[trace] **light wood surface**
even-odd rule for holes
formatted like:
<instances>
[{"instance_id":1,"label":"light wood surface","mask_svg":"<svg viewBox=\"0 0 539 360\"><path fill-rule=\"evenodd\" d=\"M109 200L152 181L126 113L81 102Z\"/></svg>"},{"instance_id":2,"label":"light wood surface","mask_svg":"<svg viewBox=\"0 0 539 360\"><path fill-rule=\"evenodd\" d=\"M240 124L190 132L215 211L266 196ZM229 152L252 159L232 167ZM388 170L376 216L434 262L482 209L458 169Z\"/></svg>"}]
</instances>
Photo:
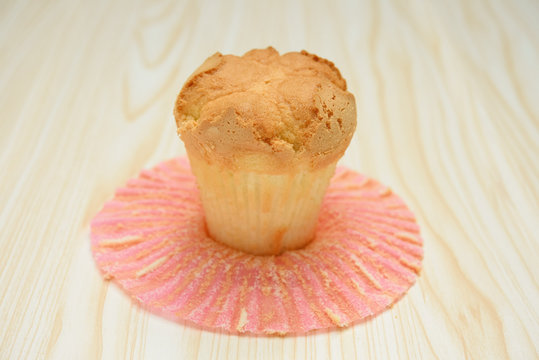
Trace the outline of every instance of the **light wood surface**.
<instances>
[{"instance_id":1,"label":"light wood surface","mask_svg":"<svg viewBox=\"0 0 539 360\"><path fill-rule=\"evenodd\" d=\"M277 1L194 1L0 1L0 353L0 359L48 358L61 359L131 358L164 359L364 359L368 358L475 359L533 359L539 357L539 7L538 1ZM305 49L335 61L358 100L359 127L342 163L384 181L404 198L417 215L425 240L424 269L418 282L394 308L369 321L344 330L298 337L255 337L218 334L179 325L149 314L136 306L114 285L103 281L90 255L89 222L118 186L144 168L185 152L173 125L172 108L175 97L188 75L212 52L235 53L272 45L282 52Z\"/></svg>"}]
</instances>

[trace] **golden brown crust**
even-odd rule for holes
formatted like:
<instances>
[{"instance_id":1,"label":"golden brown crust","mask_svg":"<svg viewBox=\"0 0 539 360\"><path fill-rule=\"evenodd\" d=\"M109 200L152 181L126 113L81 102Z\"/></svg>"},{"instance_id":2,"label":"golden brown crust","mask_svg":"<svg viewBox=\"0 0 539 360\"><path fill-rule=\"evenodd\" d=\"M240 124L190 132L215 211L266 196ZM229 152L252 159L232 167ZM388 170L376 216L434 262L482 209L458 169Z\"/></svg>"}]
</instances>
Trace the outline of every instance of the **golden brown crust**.
<instances>
[{"instance_id":1,"label":"golden brown crust","mask_svg":"<svg viewBox=\"0 0 539 360\"><path fill-rule=\"evenodd\" d=\"M174 110L178 131L188 150L190 156L198 156L210 162L233 168L240 166L262 171L280 171L285 166L308 166L312 168L323 166L340 158L348 145L356 126L356 115L355 100L352 94L346 91L346 82L332 62L306 52L293 52L281 55L274 49L270 48L252 50L241 56L215 54L207 59L189 78L178 96Z\"/></svg>"}]
</instances>

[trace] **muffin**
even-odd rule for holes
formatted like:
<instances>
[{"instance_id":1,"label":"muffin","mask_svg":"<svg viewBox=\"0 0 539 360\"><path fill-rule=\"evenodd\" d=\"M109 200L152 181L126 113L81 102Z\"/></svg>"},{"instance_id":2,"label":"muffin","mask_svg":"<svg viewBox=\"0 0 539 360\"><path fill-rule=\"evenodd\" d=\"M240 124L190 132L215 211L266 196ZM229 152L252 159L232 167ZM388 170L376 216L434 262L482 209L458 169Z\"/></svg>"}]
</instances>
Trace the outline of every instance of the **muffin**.
<instances>
[{"instance_id":1,"label":"muffin","mask_svg":"<svg viewBox=\"0 0 539 360\"><path fill-rule=\"evenodd\" d=\"M322 200L337 163L349 144L356 126L356 110L354 96L346 90L346 82L332 62L306 52L292 52L281 55L274 49L251 50L242 56L215 54L207 59L187 80L176 100L174 112L179 134L184 143L193 172L197 179L209 236L215 240L248 253L269 255L303 247L313 239Z\"/></svg>"}]
</instances>

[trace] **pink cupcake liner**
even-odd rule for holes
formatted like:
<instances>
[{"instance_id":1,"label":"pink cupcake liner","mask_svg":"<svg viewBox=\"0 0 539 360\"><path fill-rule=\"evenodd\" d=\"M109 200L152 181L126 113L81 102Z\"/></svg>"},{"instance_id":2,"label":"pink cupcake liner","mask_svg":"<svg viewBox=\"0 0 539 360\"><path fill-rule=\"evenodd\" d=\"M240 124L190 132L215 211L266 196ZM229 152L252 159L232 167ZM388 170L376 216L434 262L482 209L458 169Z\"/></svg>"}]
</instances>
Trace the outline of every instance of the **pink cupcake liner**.
<instances>
[{"instance_id":1,"label":"pink cupcake liner","mask_svg":"<svg viewBox=\"0 0 539 360\"><path fill-rule=\"evenodd\" d=\"M91 239L94 258L106 279L113 279L133 298L149 310L177 321L194 324L201 327L235 333L270 334L299 334L311 331L346 326L379 314L400 299L414 282L420 270L423 254L422 241L414 215L391 189L374 180L342 167L338 168L328 188L321 210L315 239L303 249L286 252L277 256L259 256L247 254L213 241L206 234L204 216L195 179L185 158L178 158L161 163L151 170L145 170L117 191L113 199L107 202L91 223Z\"/></svg>"}]
</instances>

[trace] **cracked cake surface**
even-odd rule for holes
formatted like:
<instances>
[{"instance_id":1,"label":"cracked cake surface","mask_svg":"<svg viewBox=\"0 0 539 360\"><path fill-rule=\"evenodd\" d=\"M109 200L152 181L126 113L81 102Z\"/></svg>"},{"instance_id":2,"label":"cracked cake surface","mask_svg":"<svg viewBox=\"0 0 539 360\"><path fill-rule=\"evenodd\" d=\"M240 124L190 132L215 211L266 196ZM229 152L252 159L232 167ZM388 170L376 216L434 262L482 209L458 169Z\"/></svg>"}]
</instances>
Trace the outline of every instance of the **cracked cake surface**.
<instances>
[{"instance_id":1,"label":"cracked cake surface","mask_svg":"<svg viewBox=\"0 0 539 360\"><path fill-rule=\"evenodd\" d=\"M197 156L209 163L221 165L233 169L238 167L255 171L280 172L283 168L303 167L317 169L339 159L349 144L356 126L356 109L354 96L346 90L346 83L337 68L329 61L307 52L291 52L280 55L274 48L250 50L242 56L215 54L208 58L187 80L177 98L174 110L179 135L190 150L190 156Z\"/></svg>"}]
</instances>

